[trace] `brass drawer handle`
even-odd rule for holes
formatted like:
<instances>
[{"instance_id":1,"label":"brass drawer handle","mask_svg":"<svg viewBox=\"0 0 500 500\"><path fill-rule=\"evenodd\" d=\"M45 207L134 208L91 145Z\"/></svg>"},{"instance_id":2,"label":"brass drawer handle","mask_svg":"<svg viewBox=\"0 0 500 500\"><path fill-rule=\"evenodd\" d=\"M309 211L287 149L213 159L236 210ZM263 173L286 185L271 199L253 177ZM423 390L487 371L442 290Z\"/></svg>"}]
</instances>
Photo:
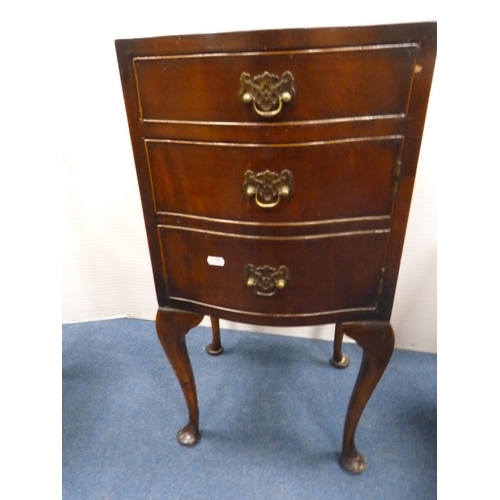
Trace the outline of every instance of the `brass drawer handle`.
<instances>
[{"instance_id":1,"label":"brass drawer handle","mask_svg":"<svg viewBox=\"0 0 500 500\"><path fill-rule=\"evenodd\" d=\"M250 197L255 196L255 201L260 208L272 208L278 205L283 197L289 196L292 190L292 173L288 170L284 170L280 173L273 172L268 170L255 174L252 170L245 171L245 178L243 186L246 195Z\"/></svg>"},{"instance_id":2,"label":"brass drawer handle","mask_svg":"<svg viewBox=\"0 0 500 500\"><path fill-rule=\"evenodd\" d=\"M278 289L284 289L289 280L289 271L287 267L283 265L277 269L270 266L264 266L255 268L252 264L247 264L245 272L246 283L248 287L253 287L256 294L261 296L265 296L269 297L274 295Z\"/></svg>"},{"instance_id":3,"label":"brass drawer handle","mask_svg":"<svg viewBox=\"0 0 500 500\"><path fill-rule=\"evenodd\" d=\"M281 78L266 71L264 73L253 78L247 73L242 73L240 80L241 84L240 93L241 100L245 103L253 102L253 108L258 115L266 118L273 117L279 114L282 108L284 102L289 102L295 94L294 82L294 78L290 71L286 71L282 74Z\"/></svg>"}]
</instances>

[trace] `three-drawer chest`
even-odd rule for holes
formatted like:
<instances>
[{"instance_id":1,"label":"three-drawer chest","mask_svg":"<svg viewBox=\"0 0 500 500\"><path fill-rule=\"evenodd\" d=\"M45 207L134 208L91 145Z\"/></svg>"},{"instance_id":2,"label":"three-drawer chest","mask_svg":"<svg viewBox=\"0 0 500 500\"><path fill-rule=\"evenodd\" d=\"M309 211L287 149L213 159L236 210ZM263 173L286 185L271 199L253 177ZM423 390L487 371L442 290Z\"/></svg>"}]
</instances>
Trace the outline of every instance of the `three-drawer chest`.
<instances>
[{"instance_id":1,"label":"three-drawer chest","mask_svg":"<svg viewBox=\"0 0 500 500\"><path fill-rule=\"evenodd\" d=\"M259 325L292 326L336 323L332 365L343 368L349 364L340 347L345 333L363 348L364 356L346 416L341 464L355 474L363 470L366 462L354 445L354 436L361 413L390 360L395 340L390 321L436 54L436 23L409 24L350 28L295 29L118 40L116 46L159 306L156 323L159 338L183 389L189 411L189 423L177 433L181 444L195 444L200 436L196 390L184 335L207 315L212 318L213 340L206 350L213 355L221 352L218 318Z\"/></svg>"}]
</instances>

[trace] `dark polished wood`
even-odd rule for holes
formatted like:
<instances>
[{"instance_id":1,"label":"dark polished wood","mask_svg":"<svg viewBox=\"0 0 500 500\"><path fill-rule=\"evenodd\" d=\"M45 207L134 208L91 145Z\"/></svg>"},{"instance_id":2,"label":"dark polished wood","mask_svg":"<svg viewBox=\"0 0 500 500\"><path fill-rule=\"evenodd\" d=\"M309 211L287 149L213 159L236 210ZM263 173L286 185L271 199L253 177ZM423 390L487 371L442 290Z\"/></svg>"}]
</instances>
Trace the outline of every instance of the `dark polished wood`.
<instances>
[{"instance_id":1,"label":"dark polished wood","mask_svg":"<svg viewBox=\"0 0 500 500\"><path fill-rule=\"evenodd\" d=\"M333 355L329 362L335 367L338 368L345 368L350 365L350 360L348 356L344 355L342 349L342 343L344 335L341 323L337 323L335 327L333 349Z\"/></svg>"},{"instance_id":2,"label":"dark polished wood","mask_svg":"<svg viewBox=\"0 0 500 500\"><path fill-rule=\"evenodd\" d=\"M185 341L185 335L202 321L203 316L159 307L156 318L156 328L159 339L182 389L187 404L189 417L188 423L178 432L178 441L184 445L194 445L199 439L199 411L194 377Z\"/></svg>"},{"instance_id":3,"label":"dark polished wood","mask_svg":"<svg viewBox=\"0 0 500 500\"><path fill-rule=\"evenodd\" d=\"M298 93L303 94L306 99L297 99L295 106L284 107L281 115L283 120L299 121L368 115L397 114L405 112L411 86L414 61L419 46L415 43L402 43L397 45L393 44L390 49L369 51L350 46L350 50L332 51L330 47L317 47L313 53L308 48L273 52L260 50L259 58L252 52L242 51L234 54L230 48L218 57L197 57L190 54L180 54L176 57L162 58L138 56L135 62L136 77L141 105L141 114L144 121L160 121L253 122L260 120L251 107L234 107L231 97L234 93L234 81L239 82L243 67L252 77L269 70L278 75L290 70L297 83ZM156 93L148 91L152 81L165 92Z\"/></svg>"},{"instance_id":4,"label":"dark polished wood","mask_svg":"<svg viewBox=\"0 0 500 500\"><path fill-rule=\"evenodd\" d=\"M161 213L180 213L193 216L201 214L207 218L253 222L294 223L366 217L367 213L372 217L390 217L393 198L394 171L402 145L403 136L396 138L365 139L354 142L293 143L294 145L236 145L224 142L213 145L198 144L160 140L148 140L146 144L151 172L157 211ZM293 192L273 210L262 210L253 199L241 195L247 169L259 172L270 167L277 172L287 169L292 170ZM210 159L224 175L215 174L206 158ZM203 198L198 197L201 190L207 193ZM182 191L176 184L175 179L182 183Z\"/></svg>"},{"instance_id":5,"label":"dark polished wood","mask_svg":"<svg viewBox=\"0 0 500 500\"><path fill-rule=\"evenodd\" d=\"M206 348L207 353L214 356L220 355L224 350L224 349L221 343L220 330L219 319L212 316L210 317L212 329L212 341Z\"/></svg>"},{"instance_id":6,"label":"dark polished wood","mask_svg":"<svg viewBox=\"0 0 500 500\"><path fill-rule=\"evenodd\" d=\"M345 323L341 326L342 332L354 339L363 349L363 357L358 376L349 404L345 421L341 462L344 468L353 473L360 473L366 468L366 462L355 446L354 439L355 432L362 413L368 401L385 370L393 353L394 345L394 333L389 322L362 322L360 323Z\"/></svg>"},{"instance_id":7,"label":"dark polished wood","mask_svg":"<svg viewBox=\"0 0 500 500\"><path fill-rule=\"evenodd\" d=\"M199 438L196 390L184 336L205 314L211 317L213 337L206 349L209 354L222 353L219 319L269 326L300 326L336 323L331 365L344 369L350 362L342 352L342 337L349 335L364 349L363 360L346 416L341 464L350 472L361 473L366 463L354 446L354 434L365 405L389 362L394 342L390 321L436 55L436 23L411 24L349 28L295 29L165 37L115 41L159 307L156 323L159 337L181 385L189 411L189 423L178 433L181 444L194 444Z\"/></svg>"}]
</instances>

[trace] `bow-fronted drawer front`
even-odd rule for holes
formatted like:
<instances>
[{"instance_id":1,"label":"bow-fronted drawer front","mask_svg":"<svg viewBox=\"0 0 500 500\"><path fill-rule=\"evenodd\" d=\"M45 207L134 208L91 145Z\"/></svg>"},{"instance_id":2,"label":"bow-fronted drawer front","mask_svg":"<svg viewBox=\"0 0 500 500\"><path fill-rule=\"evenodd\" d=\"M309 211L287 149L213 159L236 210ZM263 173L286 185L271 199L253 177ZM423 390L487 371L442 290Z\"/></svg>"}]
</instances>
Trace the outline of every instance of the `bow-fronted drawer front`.
<instances>
[{"instance_id":1,"label":"bow-fronted drawer front","mask_svg":"<svg viewBox=\"0 0 500 500\"><path fill-rule=\"evenodd\" d=\"M195 306L217 313L231 312L257 317L269 316L268 321L285 316L315 321L322 316L336 312L376 314L383 271L383 265L389 230L376 230L321 234L305 237L285 237L233 234L166 226L158 228L164 261L164 274L172 305Z\"/></svg>"},{"instance_id":2,"label":"bow-fronted drawer front","mask_svg":"<svg viewBox=\"0 0 500 500\"><path fill-rule=\"evenodd\" d=\"M200 53L135 57L133 63L140 119L145 122L165 122L221 124L265 123L267 119L276 122L308 122L377 117L404 117L407 112L418 52L418 44L410 42L401 44L386 44L330 47L300 50Z\"/></svg>"},{"instance_id":3,"label":"bow-fronted drawer front","mask_svg":"<svg viewBox=\"0 0 500 500\"><path fill-rule=\"evenodd\" d=\"M398 177L398 162L402 145L402 137L374 137L344 140L320 141L311 143L277 144L211 143L168 140L146 140L146 146L153 192L157 213L193 216L247 222L303 222L350 218L390 216L394 192Z\"/></svg>"}]
</instances>

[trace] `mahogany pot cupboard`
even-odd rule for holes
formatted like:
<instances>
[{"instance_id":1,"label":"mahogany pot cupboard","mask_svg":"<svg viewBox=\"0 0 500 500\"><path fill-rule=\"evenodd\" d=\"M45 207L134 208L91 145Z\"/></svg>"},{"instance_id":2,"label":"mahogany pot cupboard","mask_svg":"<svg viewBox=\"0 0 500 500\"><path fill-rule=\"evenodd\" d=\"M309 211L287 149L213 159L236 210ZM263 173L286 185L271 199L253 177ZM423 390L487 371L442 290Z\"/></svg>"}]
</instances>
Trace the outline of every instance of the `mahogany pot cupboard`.
<instances>
[{"instance_id":1,"label":"mahogany pot cupboard","mask_svg":"<svg viewBox=\"0 0 500 500\"><path fill-rule=\"evenodd\" d=\"M200 439L198 405L194 378L184 336L208 314L212 320L213 340L206 350L213 355L222 352L218 318L258 325L286 327L335 323L332 366L345 367L350 363L341 350L343 334L352 338L363 348L363 360L347 410L340 463L345 469L357 474L367 466L354 444L357 423L393 352L394 336L390 321L436 54L436 26L435 22L365 27L294 29L117 40L116 47L159 307L156 320L157 334L183 390L189 413L188 424L177 433L180 444L193 445Z\"/></svg>"}]
</instances>

